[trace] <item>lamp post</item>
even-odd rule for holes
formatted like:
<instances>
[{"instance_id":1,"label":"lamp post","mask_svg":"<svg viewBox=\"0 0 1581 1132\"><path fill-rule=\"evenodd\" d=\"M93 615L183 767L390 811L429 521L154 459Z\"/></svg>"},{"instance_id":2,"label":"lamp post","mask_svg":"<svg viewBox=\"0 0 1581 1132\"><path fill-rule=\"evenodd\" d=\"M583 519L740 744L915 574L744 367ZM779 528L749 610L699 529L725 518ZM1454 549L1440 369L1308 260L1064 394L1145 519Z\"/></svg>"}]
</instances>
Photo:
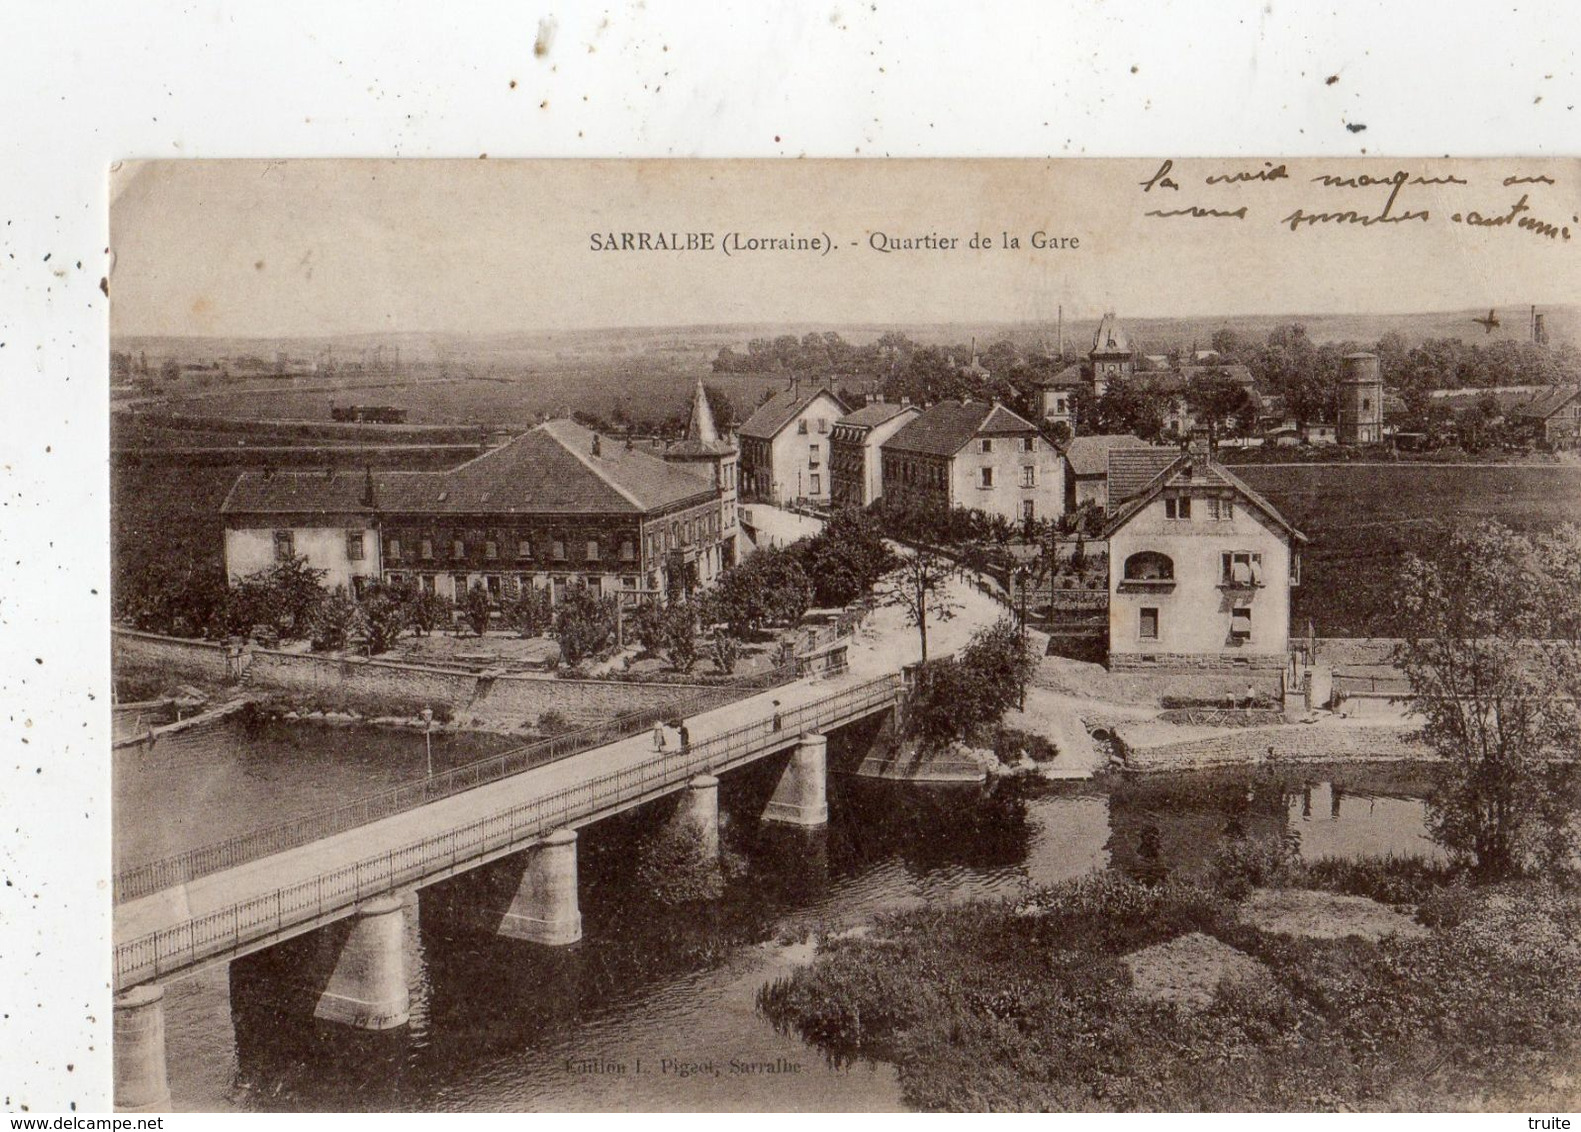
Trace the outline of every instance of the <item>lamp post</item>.
<instances>
[{"instance_id":1,"label":"lamp post","mask_svg":"<svg viewBox=\"0 0 1581 1132\"><path fill-rule=\"evenodd\" d=\"M427 776L432 779L433 772L431 732L434 714L431 708L424 708L421 713L425 726L425 741Z\"/></svg>"}]
</instances>

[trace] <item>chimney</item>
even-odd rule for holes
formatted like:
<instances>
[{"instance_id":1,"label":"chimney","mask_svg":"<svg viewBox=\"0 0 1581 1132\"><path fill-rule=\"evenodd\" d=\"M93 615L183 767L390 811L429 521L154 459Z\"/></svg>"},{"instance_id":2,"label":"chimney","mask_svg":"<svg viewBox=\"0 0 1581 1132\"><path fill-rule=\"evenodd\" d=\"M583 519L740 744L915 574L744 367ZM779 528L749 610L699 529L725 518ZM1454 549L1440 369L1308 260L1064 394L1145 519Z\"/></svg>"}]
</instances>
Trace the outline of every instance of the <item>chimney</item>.
<instances>
[{"instance_id":1,"label":"chimney","mask_svg":"<svg viewBox=\"0 0 1581 1132\"><path fill-rule=\"evenodd\" d=\"M591 449L592 455L596 457L601 455L601 442L600 435L594 431L592 438Z\"/></svg>"}]
</instances>

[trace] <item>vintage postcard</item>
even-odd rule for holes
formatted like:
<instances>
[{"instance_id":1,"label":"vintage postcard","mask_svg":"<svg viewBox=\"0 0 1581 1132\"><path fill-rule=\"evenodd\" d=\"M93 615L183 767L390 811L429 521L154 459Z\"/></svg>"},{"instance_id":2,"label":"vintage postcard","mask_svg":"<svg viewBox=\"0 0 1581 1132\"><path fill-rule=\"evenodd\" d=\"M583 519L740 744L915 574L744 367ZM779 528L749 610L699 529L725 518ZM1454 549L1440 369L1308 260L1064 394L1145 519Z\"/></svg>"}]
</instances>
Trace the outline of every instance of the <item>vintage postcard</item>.
<instances>
[{"instance_id":1,"label":"vintage postcard","mask_svg":"<svg viewBox=\"0 0 1581 1132\"><path fill-rule=\"evenodd\" d=\"M112 170L111 241L115 1096L122 1110L1573 1110L1581 1104L1581 899L1577 890L1581 661L1581 163L1547 159L1170 158L902 161L151 161Z\"/></svg>"}]
</instances>

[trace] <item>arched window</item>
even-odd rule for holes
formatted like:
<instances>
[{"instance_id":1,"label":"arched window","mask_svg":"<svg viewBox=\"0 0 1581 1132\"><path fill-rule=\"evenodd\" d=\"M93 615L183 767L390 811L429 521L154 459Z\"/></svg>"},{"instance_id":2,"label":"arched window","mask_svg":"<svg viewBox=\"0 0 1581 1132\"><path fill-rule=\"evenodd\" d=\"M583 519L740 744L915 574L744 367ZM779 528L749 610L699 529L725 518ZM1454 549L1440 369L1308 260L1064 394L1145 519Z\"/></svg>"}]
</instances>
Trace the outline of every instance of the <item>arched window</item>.
<instances>
[{"instance_id":1,"label":"arched window","mask_svg":"<svg viewBox=\"0 0 1581 1132\"><path fill-rule=\"evenodd\" d=\"M1130 581L1166 581L1173 580L1173 562L1167 555L1154 551L1142 551L1127 557L1124 567L1124 579Z\"/></svg>"}]
</instances>

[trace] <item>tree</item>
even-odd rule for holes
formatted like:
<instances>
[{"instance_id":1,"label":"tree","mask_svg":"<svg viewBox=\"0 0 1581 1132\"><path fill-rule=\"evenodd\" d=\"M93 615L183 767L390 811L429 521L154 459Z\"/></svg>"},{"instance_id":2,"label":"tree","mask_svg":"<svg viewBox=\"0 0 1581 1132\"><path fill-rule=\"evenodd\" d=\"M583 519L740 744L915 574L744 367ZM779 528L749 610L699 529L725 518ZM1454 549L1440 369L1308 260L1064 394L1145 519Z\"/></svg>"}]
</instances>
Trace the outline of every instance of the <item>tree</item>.
<instances>
[{"instance_id":1,"label":"tree","mask_svg":"<svg viewBox=\"0 0 1581 1132\"><path fill-rule=\"evenodd\" d=\"M919 667L903 711L905 733L932 747L963 739L985 725L995 723L1017 700L1019 690L1030 677L1035 664L1018 630L1008 619L1004 619L977 634L959 656L928 661Z\"/></svg>"},{"instance_id":2,"label":"tree","mask_svg":"<svg viewBox=\"0 0 1581 1132\"><path fill-rule=\"evenodd\" d=\"M893 554L871 519L860 512L846 510L837 512L820 533L803 545L804 554L803 569L813 584L815 601L822 607L844 606L865 595L893 563Z\"/></svg>"},{"instance_id":3,"label":"tree","mask_svg":"<svg viewBox=\"0 0 1581 1132\"><path fill-rule=\"evenodd\" d=\"M960 606L948 596L948 585L960 572L951 559L930 548L923 547L901 557L900 564L882 583L879 600L884 604L898 607L903 611L908 624L918 628L922 661L927 662L927 629L930 615L937 621L951 620Z\"/></svg>"},{"instance_id":4,"label":"tree","mask_svg":"<svg viewBox=\"0 0 1581 1132\"><path fill-rule=\"evenodd\" d=\"M614 638L616 619L616 598L595 596L587 587L580 586L569 589L556 611L555 632L565 664L579 666L584 659L595 656L607 647Z\"/></svg>"},{"instance_id":5,"label":"tree","mask_svg":"<svg viewBox=\"0 0 1581 1132\"><path fill-rule=\"evenodd\" d=\"M314 618L310 640L313 651L334 651L344 649L357 617L356 605L348 595L344 586L336 586L321 602Z\"/></svg>"},{"instance_id":6,"label":"tree","mask_svg":"<svg viewBox=\"0 0 1581 1132\"><path fill-rule=\"evenodd\" d=\"M1446 762L1428 807L1428 829L1454 858L1469 862L1477 876L1494 881L1572 857L1574 849L1572 786L1554 757L1576 750L1581 738L1573 695L1576 653L1562 635L1578 622L1578 591L1563 585L1581 535L1565 533L1538 546L1495 521L1456 530L1431 560L1410 555L1403 570L1399 611L1411 634L1396 647L1396 659L1411 684L1414 708L1424 719L1423 736Z\"/></svg>"},{"instance_id":7,"label":"tree","mask_svg":"<svg viewBox=\"0 0 1581 1132\"><path fill-rule=\"evenodd\" d=\"M552 600L548 590L535 587L528 581L523 581L516 596L502 605L502 616L507 626L515 630L520 638L527 639L545 634L551 626L553 617Z\"/></svg>"},{"instance_id":8,"label":"tree","mask_svg":"<svg viewBox=\"0 0 1581 1132\"><path fill-rule=\"evenodd\" d=\"M1208 430L1210 448L1216 445L1221 431L1227 423L1241 431L1249 431L1256 419L1256 405L1246 387L1236 381L1221 369L1213 368L1193 376L1186 385L1184 397L1198 423L1204 425Z\"/></svg>"},{"instance_id":9,"label":"tree","mask_svg":"<svg viewBox=\"0 0 1581 1132\"><path fill-rule=\"evenodd\" d=\"M366 638L368 654L373 655L387 651L407 625L407 604L399 589L376 581L367 588L357 607L358 615L355 628Z\"/></svg>"},{"instance_id":10,"label":"tree","mask_svg":"<svg viewBox=\"0 0 1581 1132\"><path fill-rule=\"evenodd\" d=\"M721 631L715 633L711 643L710 656L718 672L727 675L733 674L740 657L741 649L739 641L728 633Z\"/></svg>"},{"instance_id":11,"label":"tree","mask_svg":"<svg viewBox=\"0 0 1581 1132\"><path fill-rule=\"evenodd\" d=\"M475 582L469 589L460 604L461 611L465 620L476 636L483 637L489 626L493 603L485 586L480 582Z\"/></svg>"},{"instance_id":12,"label":"tree","mask_svg":"<svg viewBox=\"0 0 1581 1132\"><path fill-rule=\"evenodd\" d=\"M248 633L257 625L267 625L279 631L286 638L301 638L309 632L320 605L327 594L322 582L329 571L310 567L305 556L293 555L267 568L244 577L234 584L227 605L226 620L233 631Z\"/></svg>"},{"instance_id":13,"label":"tree","mask_svg":"<svg viewBox=\"0 0 1581 1132\"><path fill-rule=\"evenodd\" d=\"M657 654L663 649L665 641L665 607L657 601L647 601L640 605L630 620L632 633L647 653Z\"/></svg>"},{"instance_id":14,"label":"tree","mask_svg":"<svg viewBox=\"0 0 1581 1132\"><path fill-rule=\"evenodd\" d=\"M408 625L421 635L431 634L435 628L451 623L455 604L452 598L432 590L425 589L415 582L407 582L401 590Z\"/></svg>"},{"instance_id":15,"label":"tree","mask_svg":"<svg viewBox=\"0 0 1581 1132\"><path fill-rule=\"evenodd\" d=\"M698 616L696 604L689 602L670 603L664 611L662 636L664 647L674 668L680 673L690 673L695 666L698 656L696 637Z\"/></svg>"}]
</instances>

